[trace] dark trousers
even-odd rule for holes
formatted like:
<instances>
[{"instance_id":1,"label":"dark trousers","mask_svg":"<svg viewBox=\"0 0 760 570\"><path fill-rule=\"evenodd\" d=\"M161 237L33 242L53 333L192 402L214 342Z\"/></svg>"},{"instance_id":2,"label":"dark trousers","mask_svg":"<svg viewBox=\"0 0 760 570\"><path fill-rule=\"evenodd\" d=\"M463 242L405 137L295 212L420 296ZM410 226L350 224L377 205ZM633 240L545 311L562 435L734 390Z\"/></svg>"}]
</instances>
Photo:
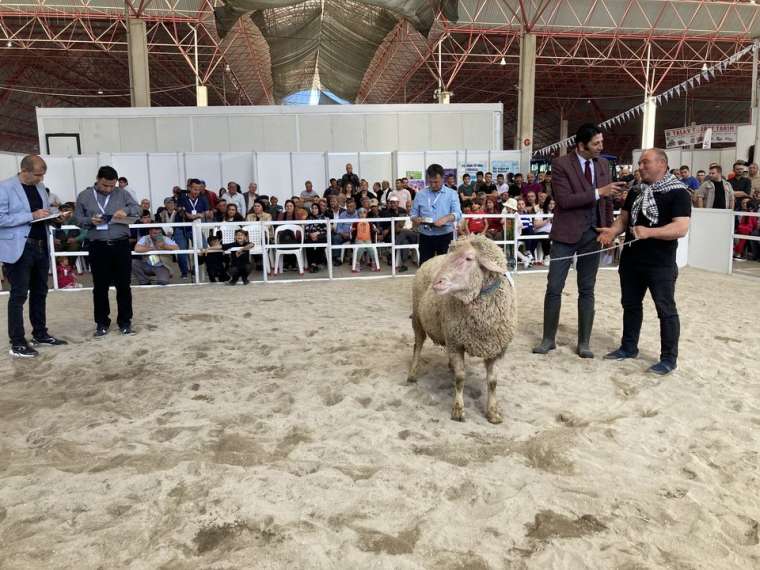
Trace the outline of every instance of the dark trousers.
<instances>
[{"instance_id":1,"label":"dark trousers","mask_svg":"<svg viewBox=\"0 0 760 570\"><path fill-rule=\"evenodd\" d=\"M234 253L231 254L229 271L230 277L230 281L234 283L240 278L244 283L248 281L252 266L249 253L248 251L243 251L239 257Z\"/></svg>"},{"instance_id":2,"label":"dark trousers","mask_svg":"<svg viewBox=\"0 0 760 570\"><path fill-rule=\"evenodd\" d=\"M580 240L575 245L556 241L551 244L552 258L549 267L548 281L544 304L544 314L550 314L552 310L559 311L561 306L561 298L569 269L572 263L572 257L575 253L579 254L597 251L601 248L596 239L598 234L590 227L583 234ZM578 258L576 267L578 292L578 312L594 311L594 290L596 278L600 262L600 254L583 256Z\"/></svg>"},{"instance_id":3,"label":"dark trousers","mask_svg":"<svg viewBox=\"0 0 760 570\"><path fill-rule=\"evenodd\" d=\"M22 255L15 263L4 263L4 272L11 286L8 304L8 334L11 345L15 346L25 344L24 317L23 308L28 296L29 300L29 316L33 328L32 333L35 338L43 338L48 336L46 325L46 299L48 288L49 254L46 245L27 242Z\"/></svg>"},{"instance_id":4,"label":"dark trousers","mask_svg":"<svg viewBox=\"0 0 760 570\"><path fill-rule=\"evenodd\" d=\"M620 347L628 353L637 352L640 332L643 318L643 308L642 303L647 290L649 290L655 305L660 323L661 349L660 359L675 365L677 361L680 330L680 322L674 297L675 285L678 274L677 266L653 267L622 261L619 270L621 289L621 301L623 309L623 334Z\"/></svg>"},{"instance_id":5,"label":"dark trousers","mask_svg":"<svg viewBox=\"0 0 760 570\"><path fill-rule=\"evenodd\" d=\"M429 259L437 255L445 255L448 251L449 245L453 238L453 232L448 234L431 236L420 233L419 236L419 258L420 266Z\"/></svg>"},{"instance_id":6,"label":"dark trousers","mask_svg":"<svg viewBox=\"0 0 760 570\"><path fill-rule=\"evenodd\" d=\"M117 318L117 323L120 327L130 325L133 315L131 290L130 286L132 265L132 257L128 239L113 241L94 241L90 242L89 258L92 272L93 284L94 318L97 326L110 327L109 286L115 285L118 311Z\"/></svg>"}]
</instances>

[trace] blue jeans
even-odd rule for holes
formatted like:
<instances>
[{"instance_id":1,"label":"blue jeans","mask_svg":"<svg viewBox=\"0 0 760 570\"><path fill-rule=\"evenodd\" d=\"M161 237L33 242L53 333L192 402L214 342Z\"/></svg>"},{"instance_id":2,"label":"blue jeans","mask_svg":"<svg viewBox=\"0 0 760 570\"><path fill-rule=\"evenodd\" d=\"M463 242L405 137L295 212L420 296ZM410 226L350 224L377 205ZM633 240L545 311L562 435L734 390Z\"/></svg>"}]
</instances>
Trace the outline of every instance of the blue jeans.
<instances>
[{"instance_id":1,"label":"blue jeans","mask_svg":"<svg viewBox=\"0 0 760 570\"><path fill-rule=\"evenodd\" d=\"M177 244L181 250L186 250L189 246L189 241L186 233L186 229L182 227L176 227L172 238ZM189 267L188 254L177 254L178 264L182 277L188 276Z\"/></svg>"}]
</instances>

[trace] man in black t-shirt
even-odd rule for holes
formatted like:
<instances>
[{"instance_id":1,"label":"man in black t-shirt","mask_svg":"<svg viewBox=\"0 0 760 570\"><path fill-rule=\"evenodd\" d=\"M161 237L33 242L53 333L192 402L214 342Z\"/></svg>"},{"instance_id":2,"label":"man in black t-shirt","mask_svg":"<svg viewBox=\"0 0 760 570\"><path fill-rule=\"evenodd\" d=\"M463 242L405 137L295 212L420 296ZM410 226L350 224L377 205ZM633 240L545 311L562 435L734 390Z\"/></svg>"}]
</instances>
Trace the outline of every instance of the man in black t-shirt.
<instances>
[{"instance_id":1,"label":"man in black t-shirt","mask_svg":"<svg viewBox=\"0 0 760 570\"><path fill-rule=\"evenodd\" d=\"M642 301L648 289L653 298L660 323L661 348L660 361L649 368L650 372L660 375L670 374L677 366L678 346L680 323L674 298L675 284L678 273L676 262L677 240L687 234L691 212L691 200L687 187L668 171L667 156L662 149L649 149L642 154L639 163L643 183L639 189L630 191L620 215L611 228L600 228L598 239L603 246L608 246L621 232L626 231L626 245L622 252L619 270L622 294L623 318L623 332L620 348L606 355L607 359L622 360L636 357L643 314Z\"/></svg>"}]
</instances>

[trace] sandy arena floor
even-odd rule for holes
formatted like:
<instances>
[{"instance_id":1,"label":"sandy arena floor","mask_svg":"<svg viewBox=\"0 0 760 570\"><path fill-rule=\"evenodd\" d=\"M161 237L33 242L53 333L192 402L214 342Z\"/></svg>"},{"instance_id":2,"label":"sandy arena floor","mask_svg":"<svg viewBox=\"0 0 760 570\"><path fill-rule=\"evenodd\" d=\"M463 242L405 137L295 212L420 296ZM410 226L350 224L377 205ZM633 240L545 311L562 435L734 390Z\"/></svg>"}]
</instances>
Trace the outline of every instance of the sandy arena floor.
<instances>
[{"instance_id":1,"label":"sandy arena floor","mask_svg":"<svg viewBox=\"0 0 760 570\"><path fill-rule=\"evenodd\" d=\"M647 305L641 359L623 364L575 357L575 286L568 287L557 351L546 358L529 354L539 335L545 276L522 276L518 283L521 321L517 338L500 366L499 397L505 422L493 427L484 420L484 371L480 361L469 360L465 424L450 422L451 380L443 351L426 344L424 372L417 386L405 383L413 336L409 322L411 279L237 287L206 286L135 291L137 337L91 340L91 296L81 291L49 295L50 331L71 340L71 346L48 350L32 362L0 357L0 568L327 569L643 568L747 569L760 567L760 485L759 282L686 270L677 284L682 326L680 370L664 380L643 374L659 350L657 320L650 300ZM621 325L617 274L603 271L599 277L593 347L599 355L616 347ZM7 297L0 297L0 321L5 326Z\"/></svg>"}]
</instances>

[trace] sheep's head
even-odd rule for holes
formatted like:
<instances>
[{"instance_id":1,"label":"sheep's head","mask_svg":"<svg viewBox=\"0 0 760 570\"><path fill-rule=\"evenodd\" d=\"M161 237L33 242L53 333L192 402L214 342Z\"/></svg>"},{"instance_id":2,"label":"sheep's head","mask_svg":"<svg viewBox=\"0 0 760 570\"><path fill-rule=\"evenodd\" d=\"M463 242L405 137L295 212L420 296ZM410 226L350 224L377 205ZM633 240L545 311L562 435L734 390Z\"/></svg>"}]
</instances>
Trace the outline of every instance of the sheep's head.
<instances>
[{"instance_id":1,"label":"sheep's head","mask_svg":"<svg viewBox=\"0 0 760 570\"><path fill-rule=\"evenodd\" d=\"M482 236L471 236L454 242L450 245L448 257L432 281L432 287L435 292L440 295L452 294L464 303L470 303L478 297L482 289L507 271L507 263L503 251L492 241Z\"/></svg>"}]
</instances>

